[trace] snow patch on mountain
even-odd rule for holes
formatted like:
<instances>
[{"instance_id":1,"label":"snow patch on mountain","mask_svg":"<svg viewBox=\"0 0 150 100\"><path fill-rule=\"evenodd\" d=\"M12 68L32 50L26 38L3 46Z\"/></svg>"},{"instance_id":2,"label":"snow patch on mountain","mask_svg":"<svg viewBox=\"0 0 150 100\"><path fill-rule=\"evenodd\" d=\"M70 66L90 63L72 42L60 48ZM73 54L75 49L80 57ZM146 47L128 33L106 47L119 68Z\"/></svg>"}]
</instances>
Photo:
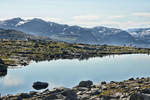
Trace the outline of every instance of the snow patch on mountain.
<instances>
[{"instance_id":1,"label":"snow patch on mountain","mask_svg":"<svg viewBox=\"0 0 150 100\"><path fill-rule=\"evenodd\" d=\"M24 24L30 22L29 20L24 20L26 21L21 21L15 25L16 27Z\"/></svg>"}]
</instances>

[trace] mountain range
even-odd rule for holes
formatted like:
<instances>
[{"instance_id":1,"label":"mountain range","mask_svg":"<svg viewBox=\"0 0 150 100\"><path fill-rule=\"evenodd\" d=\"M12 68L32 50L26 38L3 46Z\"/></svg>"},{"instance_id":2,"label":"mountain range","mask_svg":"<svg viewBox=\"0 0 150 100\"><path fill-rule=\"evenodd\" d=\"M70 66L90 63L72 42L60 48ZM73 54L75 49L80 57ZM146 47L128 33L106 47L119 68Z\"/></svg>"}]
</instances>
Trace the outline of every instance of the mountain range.
<instances>
[{"instance_id":1,"label":"mountain range","mask_svg":"<svg viewBox=\"0 0 150 100\"><path fill-rule=\"evenodd\" d=\"M14 18L12 19L0 21L0 28L2 28L4 32L4 30L11 31L9 30L17 31L21 34L26 34L28 38L29 37L35 37L35 36L39 38L41 37L45 37L50 38L54 40L62 41L72 43L77 43L96 44L100 44L119 45L131 45L141 47L150 47L150 28L146 28L132 29L124 30L113 28L111 28L100 26L95 27L91 28L85 28L78 26L71 26L63 24L60 24L52 22L45 21L41 19L36 18L28 20L26 20L19 18Z\"/></svg>"}]
</instances>

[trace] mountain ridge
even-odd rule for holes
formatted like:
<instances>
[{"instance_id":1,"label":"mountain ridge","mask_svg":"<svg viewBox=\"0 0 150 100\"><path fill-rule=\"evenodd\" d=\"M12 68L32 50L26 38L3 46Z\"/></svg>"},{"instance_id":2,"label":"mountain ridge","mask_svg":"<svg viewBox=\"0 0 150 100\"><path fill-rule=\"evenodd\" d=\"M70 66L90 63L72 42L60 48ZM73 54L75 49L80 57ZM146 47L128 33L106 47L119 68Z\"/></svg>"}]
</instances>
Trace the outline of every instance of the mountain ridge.
<instances>
[{"instance_id":1,"label":"mountain ridge","mask_svg":"<svg viewBox=\"0 0 150 100\"><path fill-rule=\"evenodd\" d=\"M121 45L132 45L137 46L148 45L150 42L150 38L142 38L138 36L135 36L135 34L139 34L137 32L137 31L132 30L132 32L129 30L124 30L113 28L111 28L100 26L95 27L91 28L85 28L78 26L71 26L64 24L60 24L53 22L45 21L41 19L37 18L29 19L31 20L26 20L19 18L12 18L14 19L5 20L0 22L0 28L8 29L12 29L24 32L28 34L39 36L49 37L50 38L56 40L72 43L76 43L95 44L102 44ZM133 32L135 33L134 35ZM147 40L144 40L145 39Z\"/></svg>"}]
</instances>

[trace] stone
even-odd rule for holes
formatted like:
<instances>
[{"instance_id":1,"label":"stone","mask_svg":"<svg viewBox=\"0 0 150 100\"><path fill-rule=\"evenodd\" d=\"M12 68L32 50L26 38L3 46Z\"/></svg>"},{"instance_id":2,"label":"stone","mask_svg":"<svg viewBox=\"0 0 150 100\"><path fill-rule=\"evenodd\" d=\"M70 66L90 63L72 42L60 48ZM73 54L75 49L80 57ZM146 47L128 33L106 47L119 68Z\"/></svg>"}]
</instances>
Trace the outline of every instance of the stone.
<instances>
[{"instance_id":1,"label":"stone","mask_svg":"<svg viewBox=\"0 0 150 100\"><path fill-rule=\"evenodd\" d=\"M142 83L145 81L139 80L137 83L141 84Z\"/></svg>"},{"instance_id":2,"label":"stone","mask_svg":"<svg viewBox=\"0 0 150 100\"><path fill-rule=\"evenodd\" d=\"M146 94L150 94L150 88L145 88L147 89L144 89L140 92Z\"/></svg>"},{"instance_id":3,"label":"stone","mask_svg":"<svg viewBox=\"0 0 150 100\"><path fill-rule=\"evenodd\" d=\"M107 90L107 87L104 85L101 86L102 90Z\"/></svg>"},{"instance_id":4,"label":"stone","mask_svg":"<svg viewBox=\"0 0 150 100\"><path fill-rule=\"evenodd\" d=\"M34 82L32 86L34 89L39 90L44 89L48 87L48 83L44 82Z\"/></svg>"},{"instance_id":5,"label":"stone","mask_svg":"<svg viewBox=\"0 0 150 100\"><path fill-rule=\"evenodd\" d=\"M90 89L85 87L84 87L80 87L79 86L78 91L88 91Z\"/></svg>"},{"instance_id":6,"label":"stone","mask_svg":"<svg viewBox=\"0 0 150 100\"><path fill-rule=\"evenodd\" d=\"M66 100L77 100L77 95L75 91L71 89L66 88L64 91L63 90L61 94L66 97Z\"/></svg>"},{"instance_id":7,"label":"stone","mask_svg":"<svg viewBox=\"0 0 150 100\"><path fill-rule=\"evenodd\" d=\"M103 85L107 83L104 81L100 83Z\"/></svg>"},{"instance_id":8,"label":"stone","mask_svg":"<svg viewBox=\"0 0 150 100\"><path fill-rule=\"evenodd\" d=\"M133 94L129 97L129 100L150 100L150 95L141 94L137 93Z\"/></svg>"},{"instance_id":9,"label":"stone","mask_svg":"<svg viewBox=\"0 0 150 100\"><path fill-rule=\"evenodd\" d=\"M30 91L29 94L32 95L36 95L38 93L34 91Z\"/></svg>"},{"instance_id":10,"label":"stone","mask_svg":"<svg viewBox=\"0 0 150 100\"><path fill-rule=\"evenodd\" d=\"M52 100L57 99L57 96L53 94L48 96L43 100Z\"/></svg>"},{"instance_id":11,"label":"stone","mask_svg":"<svg viewBox=\"0 0 150 100\"><path fill-rule=\"evenodd\" d=\"M22 93L18 95L22 98L30 98L32 96L30 94L26 93Z\"/></svg>"},{"instance_id":12,"label":"stone","mask_svg":"<svg viewBox=\"0 0 150 100\"><path fill-rule=\"evenodd\" d=\"M79 83L79 87L89 87L94 84L93 83L93 82L89 80L87 81L82 81Z\"/></svg>"},{"instance_id":13,"label":"stone","mask_svg":"<svg viewBox=\"0 0 150 100\"><path fill-rule=\"evenodd\" d=\"M95 89L91 89L91 93L89 94L94 95L99 95L102 91L100 89L94 88Z\"/></svg>"},{"instance_id":14,"label":"stone","mask_svg":"<svg viewBox=\"0 0 150 100\"><path fill-rule=\"evenodd\" d=\"M0 60L0 64L4 64L4 62L1 58Z\"/></svg>"},{"instance_id":15,"label":"stone","mask_svg":"<svg viewBox=\"0 0 150 100\"><path fill-rule=\"evenodd\" d=\"M78 98L80 98L77 100L89 100L90 96L91 95L85 94L81 95L80 94Z\"/></svg>"},{"instance_id":16,"label":"stone","mask_svg":"<svg viewBox=\"0 0 150 100\"><path fill-rule=\"evenodd\" d=\"M133 78L128 79L131 81L132 81L135 79Z\"/></svg>"}]
</instances>

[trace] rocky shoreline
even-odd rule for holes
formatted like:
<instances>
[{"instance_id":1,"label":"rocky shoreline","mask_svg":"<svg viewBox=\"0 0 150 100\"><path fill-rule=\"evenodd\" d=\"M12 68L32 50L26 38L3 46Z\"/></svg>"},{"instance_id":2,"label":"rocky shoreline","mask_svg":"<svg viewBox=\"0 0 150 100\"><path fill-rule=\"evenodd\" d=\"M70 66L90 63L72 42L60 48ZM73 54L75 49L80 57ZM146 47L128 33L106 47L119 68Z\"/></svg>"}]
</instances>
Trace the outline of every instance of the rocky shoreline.
<instances>
[{"instance_id":1,"label":"rocky shoreline","mask_svg":"<svg viewBox=\"0 0 150 100\"><path fill-rule=\"evenodd\" d=\"M39 92L31 91L28 93L21 93L14 95L9 95L2 97L1 96L1 100L150 100L150 77L146 78L135 78L137 79L132 78L119 82L112 81L108 83L107 83L104 81L96 85L94 85L92 81L82 81L76 86L72 88L63 88L65 87L57 88L52 89L54 90L49 90L47 89L42 92Z\"/></svg>"}]
</instances>

